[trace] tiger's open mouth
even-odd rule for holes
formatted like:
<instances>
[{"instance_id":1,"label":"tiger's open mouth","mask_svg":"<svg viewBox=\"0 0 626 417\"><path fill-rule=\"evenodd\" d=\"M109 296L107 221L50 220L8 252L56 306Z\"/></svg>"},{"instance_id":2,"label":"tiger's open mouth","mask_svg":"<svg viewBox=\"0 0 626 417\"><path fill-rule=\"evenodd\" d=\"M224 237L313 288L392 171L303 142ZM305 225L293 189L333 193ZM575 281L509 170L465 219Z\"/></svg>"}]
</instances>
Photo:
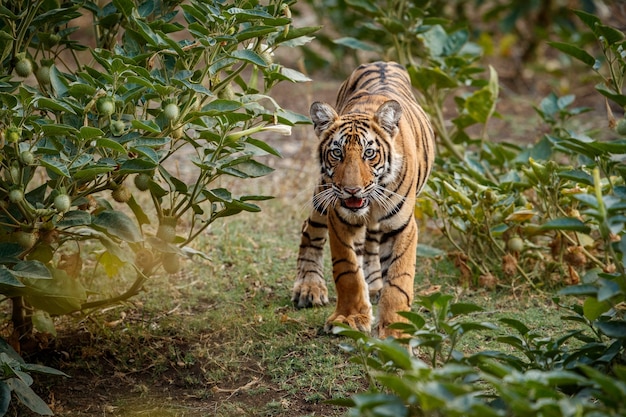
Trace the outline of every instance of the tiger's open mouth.
<instances>
[{"instance_id":1,"label":"tiger's open mouth","mask_svg":"<svg viewBox=\"0 0 626 417\"><path fill-rule=\"evenodd\" d=\"M368 202L368 200L364 198L352 197L351 197L341 201L342 206L351 210L356 211L362 209L367 206Z\"/></svg>"}]
</instances>

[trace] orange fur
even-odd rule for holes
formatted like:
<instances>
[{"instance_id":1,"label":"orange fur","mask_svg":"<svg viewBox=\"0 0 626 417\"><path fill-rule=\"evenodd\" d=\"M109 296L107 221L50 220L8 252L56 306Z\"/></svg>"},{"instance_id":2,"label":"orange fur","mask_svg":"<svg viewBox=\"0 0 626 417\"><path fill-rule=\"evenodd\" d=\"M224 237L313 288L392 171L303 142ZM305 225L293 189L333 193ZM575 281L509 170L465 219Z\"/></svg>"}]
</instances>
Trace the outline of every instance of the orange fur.
<instances>
[{"instance_id":1,"label":"orange fur","mask_svg":"<svg viewBox=\"0 0 626 417\"><path fill-rule=\"evenodd\" d=\"M298 260L298 272L291 299L301 308L328 304L328 293L322 269L322 252L326 239L330 241L334 280L337 296L335 312L328 318L325 328L329 331L337 321L357 329L370 332L373 318L370 298L378 298L378 317L376 328L379 337L398 336L397 332L388 328L389 324L403 320L396 312L410 310L412 304L418 229L413 215L416 196L425 184L434 161L434 135L427 117L413 96L409 78L404 68L395 63L376 62L358 67L342 85L338 94L336 110L326 103L312 103L311 114L315 131L320 140L319 157L321 176L313 201L314 207L309 217L304 223Z\"/></svg>"}]
</instances>

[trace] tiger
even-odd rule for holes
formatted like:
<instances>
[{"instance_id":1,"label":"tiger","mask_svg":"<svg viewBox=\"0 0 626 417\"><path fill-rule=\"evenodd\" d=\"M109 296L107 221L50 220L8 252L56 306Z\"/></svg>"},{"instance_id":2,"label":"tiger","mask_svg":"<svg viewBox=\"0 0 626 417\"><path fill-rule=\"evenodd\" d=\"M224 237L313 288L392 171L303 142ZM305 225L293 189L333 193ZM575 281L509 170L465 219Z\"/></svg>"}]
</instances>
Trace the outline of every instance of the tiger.
<instances>
[{"instance_id":1,"label":"tiger","mask_svg":"<svg viewBox=\"0 0 626 417\"><path fill-rule=\"evenodd\" d=\"M405 321L397 312L410 311L413 299L418 229L414 214L416 198L425 185L432 169L435 156L435 135L429 119L413 95L409 75L403 66L394 62L375 62L360 66L343 82L338 91L335 108L326 103L317 101L311 104L310 115L315 133L319 140L318 155L320 178L315 189L310 214L303 224L297 262L297 274L292 293L292 302L299 308L322 306L329 303L328 292L323 273L323 251L325 243L329 240L332 263L332 274L337 296L335 310L326 321L323 329L330 333L338 322L363 332L374 332L381 338L402 336L402 332L388 327L391 323ZM378 301L377 319L373 317L372 302Z\"/></svg>"}]
</instances>

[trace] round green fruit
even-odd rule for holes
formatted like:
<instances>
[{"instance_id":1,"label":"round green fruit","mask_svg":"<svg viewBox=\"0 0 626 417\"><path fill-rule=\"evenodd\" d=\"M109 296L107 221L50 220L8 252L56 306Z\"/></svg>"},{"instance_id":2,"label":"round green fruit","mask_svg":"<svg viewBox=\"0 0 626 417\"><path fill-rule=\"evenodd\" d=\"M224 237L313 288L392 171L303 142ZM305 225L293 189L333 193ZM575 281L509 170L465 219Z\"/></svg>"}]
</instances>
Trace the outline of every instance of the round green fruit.
<instances>
[{"instance_id":1,"label":"round green fruit","mask_svg":"<svg viewBox=\"0 0 626 417\"><path fill-rule=\"evenodd\" d=\"M33 248L37 241L37 234L33 232L28 232L20 230L13 233L12 237L15 243L19 244L22 248L27 250Z\"/></svg>"},{"instance_id":2,"label":"round green fruit","mask_svg":"<svg viewBox=\"0 0 626 417\"><path fill-rule=\"evenodd\" d=\"M170 274L174 274L180 272L180 262L178 254L174 253L165 253L163 257L163 261L162 263L165 271Z\"/></svg>"},{"instance_id":3,"label":"round green fruit","mask_svg":"<svg viewBox=\"0 0 626 417\"><path fill-rule=\"evenodd\" d=\"M112 135L118 137L123 135L125 131L126 127L125 123L119 120L115 120L111 122L110 127L110 128Z\"/></svg>"},{"instance_id":4,"label":"round green fruit","mask_svg":"<svg viewBox=\"0 0 626 417\"><path fill-rule=\"evenodd\" d=\"M7 143L16 143L21 140L22 129L15 126L9 126L4 132Z\"/></svg>"},{"instance_id":5,"label":"round green fruit","mask_svg":"<svg viewBox=\"0 0 626 417\"><path fill-rule=\"evenodd\" d=\"M524 240L519 237L512 237L507 241L507 245L508 249L512 252L518 253L522 251L524 248Z\"/></svg>"},{"instance_id":6,"label":"round green fruit","mask_svg":"<svg viewBox=\"0 0 626 417\"><path fill-rule=\"evenodd\" d=\"M616 131L617 133L623 136L626 136L626 118L622 118L622 120L621 118L617 124L616 129Z\"/></svg>"},{"instance_id":7,"label":"round green fruit","mask_svg":"<svg viewBox=\"0 0 626 417\"><path fill-rule=\"evenodd\" d=\"M125 203L129 201L131 199L132 195L131 190L127 187L124 185L120 185L112 191L112 196L114 200L121 203Z\"/></svg>"},{"instance_id":8,"label":"round green fruit","mask_svg":"<svg viewBox=\"0 0 626 417\"><path fill-rule=\"evenodd\" d=\"M177 120L179 118L180 112L179 108L176 104L172 103L170 103L165 106L163 111L164 113L165 118L171 121Z\"/></svg>"},{"instance_id":9,"label":"round green fruit","mask_svg":"<svg viewBox=\"0 0 626 417\"><path fill-rule=\"evenodd\" d=\"M36 78L41 85L49 85L50 83L50 67L48 66L42 66L37 69L36 74L35 73Z\"/></svg>"},{"instance_id":10,"label":"round green fruit","mask_svg":"<svg viewBox=\"0 0 626 417\"><path fill-rule=\"evenodd\" d=\"M59 212L63 213L68 212L71 206L71 201L70 197L66 194L58 194L54 199L54 203L53 201L54 206Z\"/></svg>"},{"instance_id":11,"label":"round green fruit","mask_svg":"<svg viewBox=\"0 0 626 417\"><path fill-rule=\"evenodd\" d=\"M29 77L33 72L33 65L30 59L29 59L25 57L21 59L16 63L15 70L16 72L20 77L25 78Z\"/></svg>"},{"instance_id":12,"label":"round green fruit","mask_svg":"<svg viewBox=\"0 0 626 417\"><path fill-rule=\"evenodd\" d=\"M35 158L32 152L31 152L27 150L26 151L22 151L20 154L20 158L21 162L25 165L30 165L34 162Z\"/></svg>"},{"instance_id":13,"label":"round green fruit","mask_svg":"<svg viewBox=\"0 0 626 417\"><path fill-rule=\"evenodd\" d=\"M115 103L112 98L107 96L108 97L101 97L96 101L96 107L98 112L101 116L108 117L112 115L115 111Z\"/></svg>"},{"instance_id":14,"label":"round green fruit","mask_svg":"<svg viewBox=\"0 0 626 417\"><path fill-rule=\"evenodd\" d=\"M137 189L141 191L146 191L149 189L149 185L151 180L151 176L147 174L143 173L141 173L136 175L134 179L134 183Z\"/></svg>"},{"instance_id":15,"label":"round green fruit","mask_svg":"<svg viewBox=\"0 0 626 417\"><path fill-rule=\"evenodd\" d=\"M161 239L166 242L171 243L176 239L176 227L177 219L174 217L166 216L161 219L157 232L157 237Z\"/></svg>"},{"instance_id":16,"label":"round green fruit","mask_svg":"<svg viewBox=\"0 0 626 417\"><path fill-rule=\"evenodd\" d=\"M24 194L22 190L18 189L14 189L9 192L9 200L13 203L17 203L15 204L22 202L24 199Z\"/></svg>"}]
</instances>

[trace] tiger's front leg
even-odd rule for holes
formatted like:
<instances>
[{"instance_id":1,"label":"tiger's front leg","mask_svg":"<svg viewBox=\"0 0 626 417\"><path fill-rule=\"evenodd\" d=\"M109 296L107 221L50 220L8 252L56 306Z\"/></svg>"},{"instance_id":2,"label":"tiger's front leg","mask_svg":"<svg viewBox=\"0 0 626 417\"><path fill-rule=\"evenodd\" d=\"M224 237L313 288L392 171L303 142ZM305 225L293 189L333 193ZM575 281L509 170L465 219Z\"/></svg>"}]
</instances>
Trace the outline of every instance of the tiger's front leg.
<instances>
[{"instance_id":1,"label":"tiger's front leg","mask_svg":"<svg viewBox=\"0 0 626 417\"><path fill-rule=\"evenodd\" d=\"M378 305L378 319L377 323L378 337L382 339L389 336L402 337L402 332L393 329L389 329L389 325L395 322L407 322L404 318L397 313L401 311L410 311L413 300L417 242L418 238L418 228L415 219L411 216L408 222L400 231L394 230L384 234L381 239L381 253L382 273L384 280Z\"/></svg>"},{"instance_id":2,"label":"tiger's front leg","mask_svg":"<svg viewBox=\"0 0 626 417\"><path fill-rule=\"evenodd\" d=\"M372 315L372 307L369 299L368 286L365 280L361 264L365 235L365 226L351 226L337 216L334 210L329 215L329 236L332 259L333 277L337 294L337 300L335 312L326 320L325 331L331 331L334 323L344 323L357 330L367 332L371 331Z\"/></svg>"},{"instance_id":3,"label":"tiger's front leg","mask_svg":"<svg viewBox=\"0 0 626 417\"><path fill-rule=\"evenodd\" d=\"M292 302L299 308L303 308L321 306L328 304L328 292L323 273L323 248L328 236L327 221L327 216L313 208L311 215L304 223L302 232L298 258L297 263L297 275L292 293Z\"/></svg>"}]
</instances>

